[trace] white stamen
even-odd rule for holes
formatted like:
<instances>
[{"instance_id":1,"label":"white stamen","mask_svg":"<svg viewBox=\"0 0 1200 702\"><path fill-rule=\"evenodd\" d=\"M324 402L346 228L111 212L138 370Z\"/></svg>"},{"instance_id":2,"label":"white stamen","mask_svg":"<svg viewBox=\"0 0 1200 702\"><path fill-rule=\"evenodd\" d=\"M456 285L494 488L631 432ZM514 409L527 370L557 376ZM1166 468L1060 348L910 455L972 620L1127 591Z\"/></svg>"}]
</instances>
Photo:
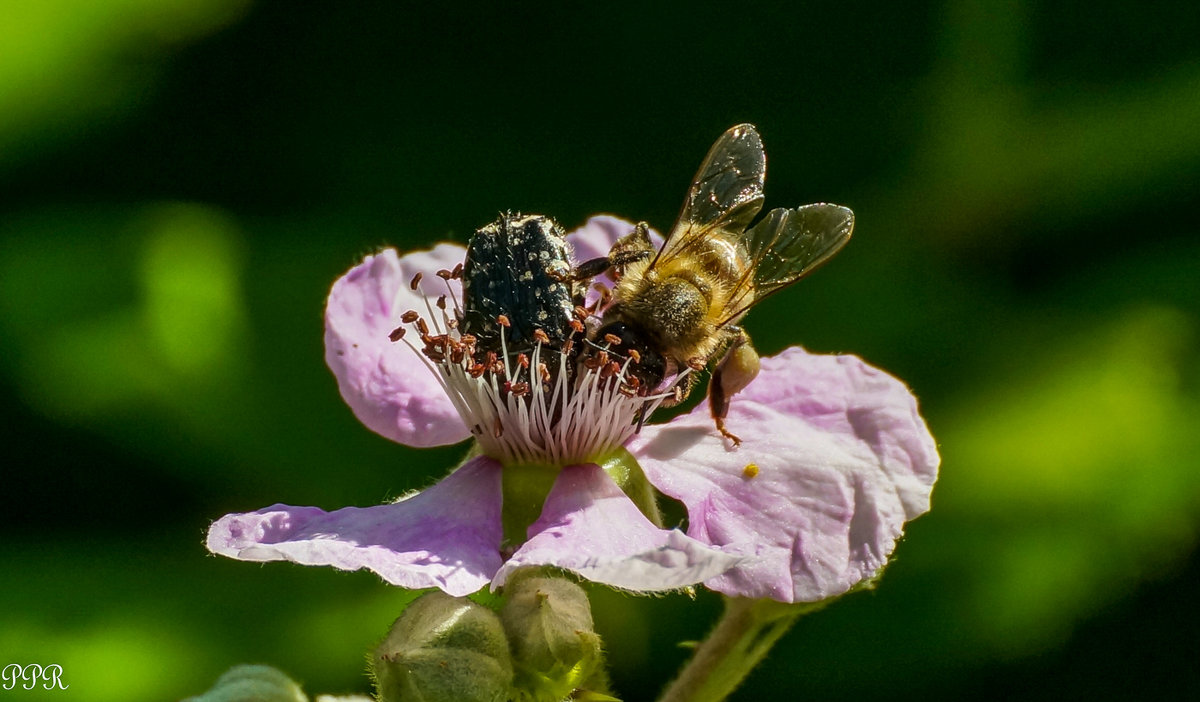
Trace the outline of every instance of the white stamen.
<instances>
[{"instance_id":1,"label":"white stamen","mask_svg":"<svg viewBox=\"0 0 1200 702\"><path fill-rule=\"evenodd\" d=\"M620 389L629 385L631 359L625 359L619 370L607 378L600 377L606 365L591 369L579 361L573 369L567 353L539 342L532 348L527 376L528 391L520 396L504 389L506 380L510 389L522 381L522 365L509 352L505 327L500 325L500 360L503 376L489 368L478 378L470 376L471 365L482 361L465 355L457 364L451 359L454 346L462 341L461 330L451 327L446 311L437 314L426 297L431 336L446 335L450 341L438 350L444 353L444 360L434 361L406 336L403 340L435 375L458 413L479 442L484 452L504 463L550 463L558 466L594 461L622 445L639 429L639 418L653 412L691 370L685 369L657 394L626 396ZM553 379L545 389L539 367L545 362ZM557 354L557 368L552 360L543 360Z\"/></svg>"}]
</instances>

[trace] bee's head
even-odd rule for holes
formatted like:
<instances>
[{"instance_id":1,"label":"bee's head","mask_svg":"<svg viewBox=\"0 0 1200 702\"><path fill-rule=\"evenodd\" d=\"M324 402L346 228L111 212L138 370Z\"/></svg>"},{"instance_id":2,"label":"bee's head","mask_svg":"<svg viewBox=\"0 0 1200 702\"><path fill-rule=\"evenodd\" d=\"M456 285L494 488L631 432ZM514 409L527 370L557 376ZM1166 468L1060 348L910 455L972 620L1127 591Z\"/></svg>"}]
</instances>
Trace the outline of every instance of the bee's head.
<instances>
[{"instance_id":1,"label":"bee's head","mask_svg":"<svg viewBox=\"0 0 1200 702\"><path fill-rule=\"evenodd\" d=\"M636 359L628 366L628 374L637 378L648 391L653 391L663 380L666 374L666 360L648 341L647 337L638 328L623 321L613 321L605 324L596 332L594 343L611 353L622 357Z\"/></svg>"}]
</instances>

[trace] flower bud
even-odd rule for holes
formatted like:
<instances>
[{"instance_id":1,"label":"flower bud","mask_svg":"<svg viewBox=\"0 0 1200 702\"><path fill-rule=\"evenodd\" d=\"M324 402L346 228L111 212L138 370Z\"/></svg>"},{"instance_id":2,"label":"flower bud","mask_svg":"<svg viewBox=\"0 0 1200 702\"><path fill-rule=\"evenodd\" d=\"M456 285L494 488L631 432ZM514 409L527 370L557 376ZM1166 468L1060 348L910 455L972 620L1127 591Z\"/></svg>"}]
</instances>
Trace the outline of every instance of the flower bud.
<instances>
[{"instance_id":1,"label":"flower bud","mask_svg":"<svg viewBox=\"0 0 1200 702\"><path fill-rule=\"evenodd\" d=\"M499 618L492 610L463 598L456 598L435 590L414 601L396 621L384 640L372 654L371 664L380 702L502 702L508 698L513 677L512 663L505 634Z\"/></svg>"},{"instance_id":2,"label":"flower bud","mask_svg":"<svg viewBox=\"0 0 1200 702\"><path fill-rule=\"evenodd\" d=\"M510 641L517 678L517 687L535 700L562 700L577 690L586 689L599 692L607 687L601 639L595 632L588 599L584 590L574 582L560 577L548 577L534 569L519 571L511 577L505 587L506 602L501 611L501 617Z\"/></svg>"},{"instance_id":3,"label":"flower bud","mask_svg":"<svg viewBox=\"0 0 1200 702\"><path fill-rule=\"evenodd\" d=\"M184 702L309 702L299 686L283 673L271 667L262 665L240 665L232 668L221 676L210 690L198 696L189 698Z\"/></svg>"}]
</instances>

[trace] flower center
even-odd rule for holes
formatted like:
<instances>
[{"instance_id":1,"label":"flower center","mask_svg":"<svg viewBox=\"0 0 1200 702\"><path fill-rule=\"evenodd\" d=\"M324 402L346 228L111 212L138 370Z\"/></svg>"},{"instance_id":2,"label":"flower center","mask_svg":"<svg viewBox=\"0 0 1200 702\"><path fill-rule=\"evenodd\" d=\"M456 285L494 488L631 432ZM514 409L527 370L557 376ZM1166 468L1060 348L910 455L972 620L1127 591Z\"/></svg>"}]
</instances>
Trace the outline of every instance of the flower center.
<instances>
[{"instance_id":1,"label":"flower center","mask_svg":"<svg viewBox=\"0 0 1200 702\"><path fill-rule=\"evenodd\" d=\"M623 445L664 400L675 395L674 387L691 369L686 369L661 388L645 387L630 369L640 360L611 352L613 340L604 338L594 341L587 338L587 321L594 320L595 310L580 309L564 342L556 345L542 330L536 330L531 348L509 349L505 333L510 321L503 315L499 315L499 349L482 348L475 336L459 332L461 312L455 299L453 313L448 311L444 294L432 303L426 295L426 316L410 309L401 316L401 322L416 332L420 347L408 337L405 325L391 333L392 341L404 341L432 371L485 454L505 464L548 464L556 467L596 461ZM438 271L439 277L449 280L461 274L460 267L452 271ZM411 286L415 291L419 275Z\"/></svg>"}]
</instances>

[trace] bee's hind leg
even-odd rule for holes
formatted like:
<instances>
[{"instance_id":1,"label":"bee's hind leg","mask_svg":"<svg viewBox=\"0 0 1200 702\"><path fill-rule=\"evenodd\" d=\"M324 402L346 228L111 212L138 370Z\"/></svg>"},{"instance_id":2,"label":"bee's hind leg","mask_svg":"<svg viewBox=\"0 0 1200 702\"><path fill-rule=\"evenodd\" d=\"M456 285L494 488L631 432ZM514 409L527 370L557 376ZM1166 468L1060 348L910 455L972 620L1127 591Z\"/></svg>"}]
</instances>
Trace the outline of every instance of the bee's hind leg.
<instances>
[{"instance_id":1,"label":"bee's hind leg","mask_svg":"<svg viewBox=\"0 0 1200 702\"><path fill-rule=\"evenodd\" d=\"M714 367L708 388L710 411L719 432L736 445L740 445L741 439L726 429L725 420L728 414L730 398L743 389L757 376L760 368L760 360L745 331L739 327L730 326L725 328L732 333L733 338L719 362Z\"/></svg>"}]
</instances>

